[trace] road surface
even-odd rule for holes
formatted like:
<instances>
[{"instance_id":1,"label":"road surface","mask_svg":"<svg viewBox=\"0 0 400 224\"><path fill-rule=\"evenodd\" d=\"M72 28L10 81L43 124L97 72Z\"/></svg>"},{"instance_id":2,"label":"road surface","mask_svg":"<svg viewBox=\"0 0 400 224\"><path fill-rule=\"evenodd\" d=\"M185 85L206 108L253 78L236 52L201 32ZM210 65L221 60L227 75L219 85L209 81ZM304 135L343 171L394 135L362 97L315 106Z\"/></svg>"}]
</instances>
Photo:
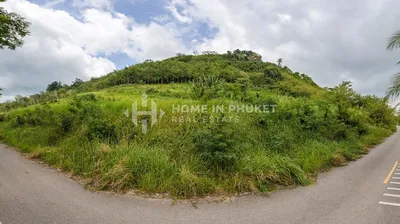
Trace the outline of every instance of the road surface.
<instances>
[{"instance_id":1,"label":"road surface","mask_svg":"<svg viewBox=\"0 0 400 224\"><path fill-rule=\"evenodd\" d=\"M248 196L239 197L229 202L200 204L197 209L189 203L179 203L172 206L171 201L164 199L147 199L139 197L124 195L115 195L107 193L95 193L84 190L80 185L53 170L22 157L19 153L0 144L0 222L4 224L77 224L127 223L131 224L164 223L253 223L267 224L288 223L298 224L307 223L323 224L340 223L363 224L389 223L400 224L400 165L395 163L400 160L400 132L397 132L383 144L373 149L363 158L344 167L336 168L327 173L321 174L315 185L272 193L270 197Z\"/></svg>"}]
</instances>

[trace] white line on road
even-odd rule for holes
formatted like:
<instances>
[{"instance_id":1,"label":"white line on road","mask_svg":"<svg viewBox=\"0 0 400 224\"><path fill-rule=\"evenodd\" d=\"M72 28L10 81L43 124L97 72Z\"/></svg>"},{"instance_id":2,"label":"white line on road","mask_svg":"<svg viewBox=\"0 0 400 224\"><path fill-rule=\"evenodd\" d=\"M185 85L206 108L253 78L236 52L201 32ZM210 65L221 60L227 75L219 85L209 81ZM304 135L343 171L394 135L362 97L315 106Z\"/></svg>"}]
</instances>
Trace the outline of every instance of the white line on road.
<instances>
[{"instance_id":1,"label":"white line on road","mask_svg":"<svg viewBox=\"0 0 400 224\"><path fill-rule=\"evenodd\" d=\"M392 179L400 179L400 177L392 177Z\"/></svg>"},{"instance_id":2,"label":"white line on road","mask_svg":"<svg viewBox=\"0 0 400 224\"><path fill-rule=\"evenodd\" d=\"M400 204L396 203L383 202L381 201L380 200L379 204L386 205L395 206L400 207Z\"/></svg>"},{"instance_id":3,"label":"white line on road","mask_svg":"<svg viewBox=\"0 0 400 224\"><path fill-rule=\"evenodd\" d=\"M396 197L400 198L400 195L390 194L384 194L382 195L392 197Z\"/></svg>"},{"instance_id":4,"label":"white line on road","mask_svg":"<svg viewBox=\"0 0 400 224\"><path fill-rule=\"evenodd\" d=\"M391 190L396 190L400 191L400 188L395 188L389 187L386 189Z\"/></svg>"},{"instance_id":5,"label":"white line on road","mask_svg":"<svg viewBox=\"0 0 400 224\"><path fill-rule=\"evenodd\" d=\"M400 182L390 182L390 184L399 184L400 186Z\"/></svg>"},{"instance_id":6,"label":"white line on road","mask_svg":"<svg viewBox=\"0 0 400 224\"><path fill-rule=\"evenodd\" d=\"M393 173L396 175L400 175L400 173Z\"/></svg>"}]
</instances>

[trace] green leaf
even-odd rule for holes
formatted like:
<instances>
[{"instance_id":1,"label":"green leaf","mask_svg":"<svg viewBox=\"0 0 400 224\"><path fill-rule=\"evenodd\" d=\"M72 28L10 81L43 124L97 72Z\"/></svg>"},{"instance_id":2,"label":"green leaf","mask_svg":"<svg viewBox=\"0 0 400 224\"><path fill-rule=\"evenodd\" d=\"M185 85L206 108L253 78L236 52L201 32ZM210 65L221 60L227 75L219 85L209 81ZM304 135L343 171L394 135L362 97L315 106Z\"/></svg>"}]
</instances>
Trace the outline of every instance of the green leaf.
<instances>
[{"instance_id":1,"label":"green leaf","mask_svg":"<svg viewBox=\"0 0 400 224\"><path fill-rule=\"evenodd\" d=\"M400 47L400 31L399 31L390 38L388 43L387 50L393 50Z\"/></svg>"}]
</instances>

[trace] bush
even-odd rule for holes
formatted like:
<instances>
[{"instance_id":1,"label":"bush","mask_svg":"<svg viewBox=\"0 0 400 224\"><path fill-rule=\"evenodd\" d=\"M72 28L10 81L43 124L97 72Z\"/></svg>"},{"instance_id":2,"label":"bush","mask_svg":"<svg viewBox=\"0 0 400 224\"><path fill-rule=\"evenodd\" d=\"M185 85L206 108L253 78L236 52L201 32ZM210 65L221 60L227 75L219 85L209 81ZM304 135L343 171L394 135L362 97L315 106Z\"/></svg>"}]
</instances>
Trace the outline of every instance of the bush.
<instances>
[{"instance_id":1,"label":"bush","mask_svg":"<svg viewBox=\"0 0 400 224\"><path fill-rule=\"evenodd\" d=\"M107 121L100 119L93 119L87 123L86 135L89 140L99 139L102 140L107 140L115 143L117 140L116 129L115 125Z\"/></svg>"},{"instance_id":2,"label":"bush","mask_svg":"<svg viewBox=\"0 0 400 224\"><path fill-rule=\"evenodd\" d=\"M16 116L12 118L10 124L11 122L11 126L15 128L22 127L25 123L25 122L24 118L20 115L16 115Z\"/></svg>"},{"instance_id":3,"label":"bush","mask_svg":"<svg viewBox=\"0 0 400 224\"><path fill-rule=\"evenodd\" d=\"M264 72L265 77L269 80L270 80L271 83L277 80L283 80L283 78L280 71L276 68L265 68L263 72Z\"/></svg>"},{"instance_id":4,"label":"bush","mask_svg":"<svg viewBox=\"0 0 400 224\"><path fill-rule=\"evenodd\" d=\"M87 94L85 94L77 98L79 100L92 102L96 102L97 100L97 99L96 95L95 95L91 93Z\"/></svg>"},{"instance_id":5,"label":"bush","mask_svg":"<svg viewBox=\"0 0 400 224\"><path fill-rule=\"evenodd\" d=\"M61 130L65 133L67 133L71 131L73 127L73 117L69 115L63 115L61 119Z\"/></svg>"},{"instance_id":6,"label":"bush","mask_svg":"<svg viewBox=\"0 0 400 224\"><path fill-rule=\"evenodd\" d=\"M236 163L238 158L236 154L232 149L235 142L233 137L234 131L228 127L225 126L221 123L217 123L217 124L209 126L203 129L197 131L193 139L197 152L206 164L208 168L216 170L220 169L227 170L232 170Z\"/></svg>"}]
</instances>

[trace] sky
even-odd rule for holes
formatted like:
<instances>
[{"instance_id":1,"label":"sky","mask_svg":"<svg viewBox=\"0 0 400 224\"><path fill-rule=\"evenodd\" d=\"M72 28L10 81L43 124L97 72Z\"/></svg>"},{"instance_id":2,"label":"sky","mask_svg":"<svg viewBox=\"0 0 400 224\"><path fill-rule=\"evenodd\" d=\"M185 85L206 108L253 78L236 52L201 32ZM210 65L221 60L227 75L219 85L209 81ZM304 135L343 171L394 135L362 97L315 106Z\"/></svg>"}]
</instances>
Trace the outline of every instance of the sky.
<instances>
[{"instance_id":1,"label":"sky","mask_svg":"<svg viewBox=\"0 0 400 224\"><path fill-rule=\"evenodd\" d=\"M256 51L262 55L264 61L276 62L278 58L283 58L283 63L295 71L309 75L321 86L333 87L344 81L351 81L355 90L363 94L370 94L384 96L392 75L400 71L400 65L395 65L400 59L400 50L391 52L385 49L389 37L400 29L398 21L400 17L400 1L395 0L248 0L10 0L1 4L6 10L17 13L26 18L31 24L31 35L25 38L25 45L15 51L7 50L0 50L0 85L4 90L2 101L11 100L17 95L28 95L45 90L47 84L57 80L70 85L75 78L86 80L104 75L116 69L142 62L147 59L160 60L182 53L190 54L195 50L199 52L211 50L223 53L229 50L239 49Z\"/></svg>"}]
</instances>

